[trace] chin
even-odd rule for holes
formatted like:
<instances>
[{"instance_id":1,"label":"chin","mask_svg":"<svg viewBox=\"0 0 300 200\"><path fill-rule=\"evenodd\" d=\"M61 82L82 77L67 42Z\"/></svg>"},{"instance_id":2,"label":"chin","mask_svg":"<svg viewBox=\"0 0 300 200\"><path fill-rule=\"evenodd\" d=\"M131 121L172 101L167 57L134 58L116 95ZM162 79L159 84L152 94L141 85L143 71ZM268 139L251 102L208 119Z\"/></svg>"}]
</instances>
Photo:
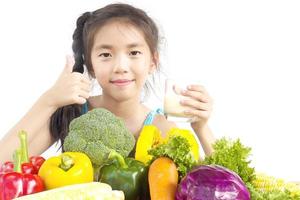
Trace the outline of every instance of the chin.
<instances>
[{"instance_id":1,"label":"chin","mask_svg":"<svg viewBox=\"0 0 300 200\"><path fill-rule=\"evenodd\" d=\"M118 94L114 94L112 95L113 99L114 99L118 102L128 101L128 100L136 98L136 95L132 92L128 92L122 91L124 92L119 92Z\"/></svg>"}]
</instances>

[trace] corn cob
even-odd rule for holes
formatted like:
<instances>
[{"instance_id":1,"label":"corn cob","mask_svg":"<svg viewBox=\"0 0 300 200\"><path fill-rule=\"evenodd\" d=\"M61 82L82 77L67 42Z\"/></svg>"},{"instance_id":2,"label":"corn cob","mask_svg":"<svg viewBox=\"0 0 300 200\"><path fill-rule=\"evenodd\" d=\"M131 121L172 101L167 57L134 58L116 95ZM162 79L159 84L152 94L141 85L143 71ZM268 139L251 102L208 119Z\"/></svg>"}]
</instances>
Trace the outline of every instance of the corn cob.
<instances>
[{"instance_id":1,"label":"corn cob","mask_svg":"<svg viewBox=\"0 0 300 200\"><path fill-rule=\"evenodd\" d=\"M20 197L15 199L16 200L54 200L52 199L59 200L124 200L124 193L121 191L116 190L112 190L111 186L107 184L98 182L92 182L88 183L84 183L66 186L37 193Z\"/></svg>"},{"instance_id":2,"label":"corn cob","mask_svg":"<svg viewBox=\"0 0 300 200\"><path fill-rule=\"evenodd\" d=\"M283 191L288 190L290 193L291 197L293 197L299 195L300 195L300 185L290 182L286 182L285 180L266 175L267 174L258 173L256 174L256 178L257 179L253 180L253 186L259 190L261 191L265 191L269 192L279 190L279 191Z\"/></svg>"}]
</instances>

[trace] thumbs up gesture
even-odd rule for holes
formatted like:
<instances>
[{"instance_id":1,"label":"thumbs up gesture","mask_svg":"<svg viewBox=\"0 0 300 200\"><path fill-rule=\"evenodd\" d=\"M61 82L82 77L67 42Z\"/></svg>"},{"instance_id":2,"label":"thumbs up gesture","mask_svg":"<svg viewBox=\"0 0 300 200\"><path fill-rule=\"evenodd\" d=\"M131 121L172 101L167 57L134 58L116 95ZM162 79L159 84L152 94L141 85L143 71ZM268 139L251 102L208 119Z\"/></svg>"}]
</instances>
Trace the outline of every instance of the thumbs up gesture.
<instances>
[{"instance_id":1,"label":"thumbs up gesture","mask_svg":"<svg viewBox=\"0 0 300 200\"><path fill-rule=\"evenodd\" d=\"M47 95L49 99L48 100L49 104L57 108L68 105L73 104L84 104L89 97L89 94L91 86L91 81L82 74L78 72L72 72L75 61L74 63L74 58L71 56L67 56L65 66L62 72L57 80L53 86L47 91L48 95Z\"/></svg>"}]
</instances>

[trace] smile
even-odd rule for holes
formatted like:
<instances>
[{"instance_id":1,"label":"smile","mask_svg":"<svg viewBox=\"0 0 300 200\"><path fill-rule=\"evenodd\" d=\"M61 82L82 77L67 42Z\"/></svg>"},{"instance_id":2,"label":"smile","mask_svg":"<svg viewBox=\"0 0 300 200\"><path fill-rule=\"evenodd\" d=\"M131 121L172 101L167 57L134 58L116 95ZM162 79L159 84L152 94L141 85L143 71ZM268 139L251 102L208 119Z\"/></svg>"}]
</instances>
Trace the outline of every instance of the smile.
<instances>
[{"instance_id":1,"label":"smile","mask_svg":"<svg viewBox=\"0 0 300 200\"><path fill-rule=\"evenodd\" d=\"M126 86L132 83L134 80L122 79L116 79L118 80L113 80L109 82L113 84L116 86Z\"/></svg>"}]
</instances>

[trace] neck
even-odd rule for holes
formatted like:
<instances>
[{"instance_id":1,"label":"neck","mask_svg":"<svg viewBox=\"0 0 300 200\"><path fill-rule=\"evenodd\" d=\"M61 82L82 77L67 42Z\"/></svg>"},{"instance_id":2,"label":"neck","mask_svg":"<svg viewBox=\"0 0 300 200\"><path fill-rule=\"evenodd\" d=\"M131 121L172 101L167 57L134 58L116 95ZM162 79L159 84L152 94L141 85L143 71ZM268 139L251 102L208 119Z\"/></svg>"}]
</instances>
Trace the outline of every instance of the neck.
<instances>
[{"instance_id":1,"label":"neck","mask_svg":"<svg viewBox=\"0 0 300 200\"><path fill-rule=\"evenodd\" d=\"M121 101L116 101L112 98L103 94L105 95L98 96L94 99L92 104L92 108L99 108L101 107L106 109L113 113L115 115L123 119L127 127L133 134L136 138L137 138L143 125L144 120L149 112L150 110L145 106L140 103L140 99L138 98L120 102Z\"/></svg>"},{"instance_id":2,"label":"neck","mask_svg":"<svg viewBox=\"0 0 300 200\"><path fill-rule=\"evenodd\" d=\"M115 101L114 99L110 98L105 95L101 95L103 96L100 96L100 101L102 105L102 107L106 109L115 114L115 115L124 119L131 119L135 117L133 116L138 116L143 113L145 112L145 107L140 103L140 99L139 98L135 98L128 100L120 102L121 101Z\"/></svg>"}]
</instances>

